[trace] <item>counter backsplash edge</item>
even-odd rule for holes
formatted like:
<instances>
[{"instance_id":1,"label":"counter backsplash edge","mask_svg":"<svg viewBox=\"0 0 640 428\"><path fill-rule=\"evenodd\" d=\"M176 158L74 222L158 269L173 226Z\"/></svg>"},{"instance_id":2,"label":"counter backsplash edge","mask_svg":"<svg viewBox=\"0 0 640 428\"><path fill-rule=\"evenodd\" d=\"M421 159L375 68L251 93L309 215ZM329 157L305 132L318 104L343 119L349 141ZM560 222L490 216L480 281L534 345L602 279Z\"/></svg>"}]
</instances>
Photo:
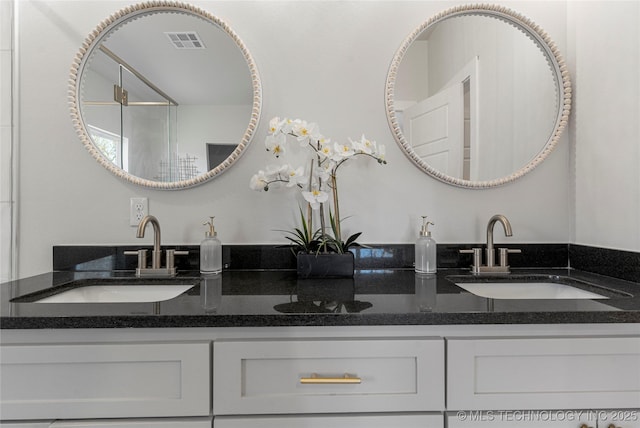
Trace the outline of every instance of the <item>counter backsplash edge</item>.
<instances>
[{"instance_id":1,"label":"counter backsplash edge","mask_svg":"<svg viewBox=\"0 0 640 428\"><path fill-rule=\"evenodd\" d=\"M640 282L640 253L571 244L555 243L557 244L510 244L508 247L522 249L522 254L512 254L509 261L512 268L572 268L631 281ZM125 251L148 247L131 245L121 246L63 246L53 246L53 271L92 271L135 270L137 258L123 255ZM276 245L223 245L223 265L226 270L269 270L295 269L296 261L291 249ZM412 268L414 261L414 243L409 244L377 244L353 249L357 269L387 269ZM437 268L467 268L472 264L471 255L459 254L459 250L481 246L482 244L439 244L437 250ZM199 270L199 245L178 245L165 247L190 251L187 256L175 257L178 270Z\"/></svg>"}]
</instances>

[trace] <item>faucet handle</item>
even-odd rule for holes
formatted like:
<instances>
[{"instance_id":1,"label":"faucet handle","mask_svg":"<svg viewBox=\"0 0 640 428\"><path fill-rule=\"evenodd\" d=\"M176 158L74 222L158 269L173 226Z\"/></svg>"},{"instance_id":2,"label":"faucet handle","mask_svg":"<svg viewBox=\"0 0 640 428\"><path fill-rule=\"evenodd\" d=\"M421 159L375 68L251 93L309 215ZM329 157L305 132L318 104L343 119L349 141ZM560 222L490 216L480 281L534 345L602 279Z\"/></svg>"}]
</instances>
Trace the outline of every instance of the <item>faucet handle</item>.
<instances>
[{"instance_id":1,"label":"faucet handle","mask_svg":"<svg viewBox=\"0 0 640 428\"><path fill-rule=\"evenodd\" d=\"M499 258L500 266L504 267L508 266L508 254L517 254L522 253L521 249L499 248Z\"/></svg>"},{"instance_id":2,"label":"faucet handle","mask_svg":"<svg viewBox=\"0 0 640 428\"><path fill-rule=\"evenodd\" d=\"M138 269L142 269L146 268L147 253L147 249L138 249L140 250L130 251L124 251L123 254L126 255L136 255L138 259Z\"/></svg>"},{"instance_id":3,"label":"faucet handle","mask_svg":"<svg viewBox=\"0 0 640 428\"><path fill-rule=\"evenodd\" d=\"M459 250L460 255L461 254L473 254L473 264L472 269L474 270L479 268L482 264L482 248L476 247L477 248Z\"/></svg>"},{"instance_id":4,"label":"faucet handle","mask_svg":"<svg viewBox=\"0 0 640 428\"><path fill-rule=\"evenodd\" d=\"M183 250L167 249L166 252L166 266L168 270L170 270L174 268L175 262L175 256L180 255L188 255L190 251Z\"/></svg>"}]
</instances>

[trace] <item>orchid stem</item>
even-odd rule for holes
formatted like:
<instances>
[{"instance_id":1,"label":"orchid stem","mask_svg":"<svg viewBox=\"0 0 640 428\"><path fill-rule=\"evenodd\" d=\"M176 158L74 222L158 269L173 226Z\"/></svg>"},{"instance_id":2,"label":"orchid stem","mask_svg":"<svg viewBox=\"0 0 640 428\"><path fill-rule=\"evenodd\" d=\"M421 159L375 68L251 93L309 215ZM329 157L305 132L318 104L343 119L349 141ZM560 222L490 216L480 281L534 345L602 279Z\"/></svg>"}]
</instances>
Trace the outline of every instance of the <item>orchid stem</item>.
<instances>
[{"instance_id":1,"label":"orchid stem","mask_svg":"<svg viewBox=\"0 0 640 428\"><path fill-rule=\"evenodd\" d=\"M308 232L307 230L308 238L309 243L313 238L313 215L312 208L310 202L307 205L307 214ZM309 181L309 192L313 191L312 190L312 181L311 179L313 175L313 161L312 159L310 164Z\"/></svg>"},{"instance_id":2,"label":"orchid stem","mask_svg":"<svg viewBox=\"0 0 640 428\"><path fill-rule=\"evenodd\" d=\"M338 198L337 179L335 174L332 174L331 177L332 189L334 209L334 217L336 240L342 243L341 235L341 231L340 218Z\"/></svg>"}]
</instances>

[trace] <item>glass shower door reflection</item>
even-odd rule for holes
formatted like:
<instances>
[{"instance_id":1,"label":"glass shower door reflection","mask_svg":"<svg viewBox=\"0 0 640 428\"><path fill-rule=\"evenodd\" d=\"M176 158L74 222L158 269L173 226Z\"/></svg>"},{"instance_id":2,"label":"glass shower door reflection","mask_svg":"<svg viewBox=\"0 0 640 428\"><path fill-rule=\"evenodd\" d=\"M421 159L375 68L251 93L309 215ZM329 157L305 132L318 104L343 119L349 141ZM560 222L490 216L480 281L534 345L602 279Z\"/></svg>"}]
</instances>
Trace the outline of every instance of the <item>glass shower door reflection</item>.
<instances>
[{"instance_id":1,"label":"glass shower door reflection","mask_svg":"<svg viewBox=\"0 0 640 428\"><path fill-rule=\"evenodd\" d=\"M159 181L175 181L174 153L177 153L176 136L177 106L147 83L121 65L121 87L127 91L127 102L122 104L121 115L121 123L122 137L128 141L128 172L136 176L150 180Z\"/></svg>"},{"instance_id":2,"label":"glass shower door reflection","mask_svg":"<svg viewBox=\"0 0 640 428\"><path fill-rule=\"evenodd\" d=\"M93 59L95 67L90 68L84 73L82 113L87 125L87 132L96 147L107 160L122 169L127 169L126 158L126 151L123 146L121 127L121 105L114 100L114 83L120 83L120 66L101 51L97 51ZM100 70L99 74L96 70Z\"/></svg>"}]
</instances>

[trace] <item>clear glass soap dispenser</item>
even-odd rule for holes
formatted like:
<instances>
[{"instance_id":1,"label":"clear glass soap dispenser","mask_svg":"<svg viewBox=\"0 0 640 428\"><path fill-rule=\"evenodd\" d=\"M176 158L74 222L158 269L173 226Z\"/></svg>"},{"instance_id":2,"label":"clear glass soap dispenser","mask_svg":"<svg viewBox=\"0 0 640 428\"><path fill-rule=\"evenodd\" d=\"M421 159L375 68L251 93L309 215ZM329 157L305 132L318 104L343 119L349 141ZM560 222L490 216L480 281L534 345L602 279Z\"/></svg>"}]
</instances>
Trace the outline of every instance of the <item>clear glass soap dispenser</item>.
<instances>
[{"instance_id":1,"label":"clear glass soap dispenser","mask_svg":"<svg viewBox=\"0 0 640 428\"><path fill-rule=\"evenodd\" d=\"M436 241L431 237L431 233L428 229L429 224L434 225L434 223L427 221L427 216L422 216L423 222L418 238L415 244L415 271L419 273L436 273L437 269L436 245Z\"/></svg>"},{"instance_id":2,"label":"clear glass soap dispenser","mask_svg":"<svg viewBox=\"0 0 640 428\"><path fill-rule=\"evenodd\" d=\"M204 223L203 225L208 225L209 229L205 234L205 238L200 245L200 269L201 273L210 274L220 273L222 270L222 245L220 241L217 237L213 222L214 217L210 217L210 221Z\"/></svg>"}]
</instances>

